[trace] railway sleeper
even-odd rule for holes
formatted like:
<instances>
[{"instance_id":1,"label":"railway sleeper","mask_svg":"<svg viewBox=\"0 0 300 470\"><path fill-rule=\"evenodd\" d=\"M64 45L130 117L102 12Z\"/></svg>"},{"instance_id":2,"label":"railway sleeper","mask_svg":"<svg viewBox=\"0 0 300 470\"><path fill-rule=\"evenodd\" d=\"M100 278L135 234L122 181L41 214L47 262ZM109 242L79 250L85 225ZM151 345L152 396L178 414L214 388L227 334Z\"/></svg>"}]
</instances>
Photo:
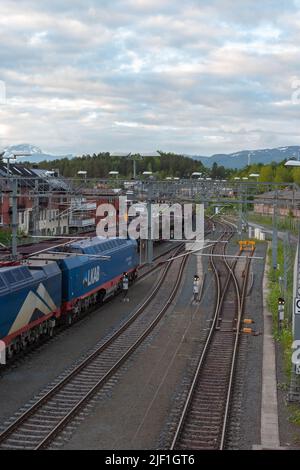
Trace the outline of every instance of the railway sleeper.
<instances>
[{"instance_id":1,"label":"railway sleeper","mask_svg":"<svg viewBox=\"0 0 300 470\"><path fill-rule=\"evenodd\" d=\"M7 450L31 450L32 448L32 446L29 447L25 441L24 443L20 442L17 441L12 444L11 443L1 444L0 445L0 449Z\"/></svg>"},{"instance_id":2,"label":"railway sleeper","mask_svg":"<svg viewBox=\"0 0 300 470\"><path fill-rule=\"evenodd\" d=\"M209 412L202 412L201 414L201 418L197 421L202 422L206 422L209 420L210 423L217 425L221 423L222 422L222 418L219 413L213 412ZM191 421L187 421L187 425L189 422Z\"/></svg>"},{"instance_id":3,"label":"railway sleeper","mask_svg":"<svg viewBox=\"0 0 300 470\"><path fill-rule=\"evenodd\" d=\"M214 440L210 440L192 441L193 440L186 438L188 439L182 439L182 441L180 444L180 449L194 450L207 449L215 449L217 448L217 444Z\"/></svg>"},{"instance_id":4,"label":"railway sleeper","mask_svg":"<svg viewBox=\"0 0 300 470\"><path fill-rule=\"evenodd\" d=\"M10 443L18 442L16 443L21 442L27 444L31 444L32 442L36 443L37 439L37 436L30 434L19 433L18 435L16 431L13 436L6 441ZM43 433L39 433L38 438L40 438L39 439L43 437Z\"/></svg>"},{"instance_id":5,"label":"railway sleeper","mask_svg":"<svg viewBox=\"0 0 300 470\"><path fill-rule=\"evenodd\" d=\"M34 432L37 430L49 430L49 432L52 428L52 425L38 422L36 423L26 423L22 425L22 429L23 427L25 431L30 432Z\"/></svg>"},{"instance_id":6,"label":"railway sleeper","mask_svg":"<svg viewBox=\"0 0 300 470\"><path fill-rule=\"evenodd\" d=\"M198 433L200 432L201 433L205 432L212 433L219 432L220 428L218 425L214 425L198 423L192 422L193 423L189 423L186 425L186 429L192 432Z\"/></svg>"},{"instance_id":7,"label":"railway sleeper","mask_svg":"<svg viewBox=\"0 0 300 470\"><path fill-rule=\"evenodd\" d=\"M39 427L35 429L25 429L21 432L18 434L16 430L16 433L14 434L16 437L20 436L24 438L26 441L26 439L30 440L42 437L44 434L52 429L53 428L49 426L45 428L41 428Z\"/></svg>"}]
</instances>

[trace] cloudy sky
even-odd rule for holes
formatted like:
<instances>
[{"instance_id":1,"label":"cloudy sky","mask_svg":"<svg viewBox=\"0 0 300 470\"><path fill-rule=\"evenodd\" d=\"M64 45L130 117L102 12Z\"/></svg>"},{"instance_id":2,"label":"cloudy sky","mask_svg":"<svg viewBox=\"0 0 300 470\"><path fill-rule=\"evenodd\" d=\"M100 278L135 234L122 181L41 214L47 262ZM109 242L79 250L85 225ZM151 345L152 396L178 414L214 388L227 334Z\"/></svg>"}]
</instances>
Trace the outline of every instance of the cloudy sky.
<instances>
[{"instance_id":1,"label":"cloudy sky","mask_svg":"<svg viewBox=\"0 0 300 470\"><path fill-rule=\"evenodd\" d=\"M265 0L261 2L254 0L93 0L14 0L0 0L0 146L28 142L40 146L43 150L57 154L108 151L150 152L157 149L204 155L250 149L300 144L300 54L300 1Z\"/></svg>"}]
</instances>

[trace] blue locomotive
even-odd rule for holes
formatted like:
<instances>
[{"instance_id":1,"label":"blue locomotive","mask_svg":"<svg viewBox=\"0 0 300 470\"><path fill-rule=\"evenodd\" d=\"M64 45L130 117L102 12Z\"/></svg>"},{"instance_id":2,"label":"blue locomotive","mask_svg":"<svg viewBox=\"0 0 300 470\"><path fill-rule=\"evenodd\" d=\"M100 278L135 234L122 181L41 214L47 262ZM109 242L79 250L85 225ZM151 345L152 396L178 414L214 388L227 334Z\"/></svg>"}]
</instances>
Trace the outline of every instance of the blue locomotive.
<instances>
[{"instance_id":1,"label":"blue locomotive","mask_svg":"<svg viewBox=\"0 0 300 470\"><path fill-rule=\"evenodd\" d=\"M0 268L0 340L5 343L7 357L10 357L38 339L42 335L52 335L55 326L63 321L69 324L93 305L98 304L121 289L123 273L127 272L130 281L134 281L137 275L138 261L137 244L135 240L113 238L105 239L95 237L69 244L66 252L62 251L41 254L22 265Z\"/></svg>"}]
</instances>

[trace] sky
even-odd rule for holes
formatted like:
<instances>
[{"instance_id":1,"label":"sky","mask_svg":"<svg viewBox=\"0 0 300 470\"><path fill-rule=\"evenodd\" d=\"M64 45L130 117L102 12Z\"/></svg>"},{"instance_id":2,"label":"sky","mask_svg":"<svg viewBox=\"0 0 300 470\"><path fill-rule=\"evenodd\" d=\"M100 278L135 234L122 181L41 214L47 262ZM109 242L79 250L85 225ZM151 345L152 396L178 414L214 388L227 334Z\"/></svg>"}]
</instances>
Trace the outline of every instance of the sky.
<instances>
[{"instance_id":1,"label":"sky","mask_svg":"<svg viewBox=\"0 0 300 470\"><path fill-rule=\"evenodd\" d=\"M300 126L300 0L243 0L239 2L234 0L54 0L0 0L0 147L26 142L36 145L46 152L57 154L78 154L104 151L117 152L150 152L159 150L190 154L205 155L300 144L299 130Z\"/></svg>"}]
</instances>

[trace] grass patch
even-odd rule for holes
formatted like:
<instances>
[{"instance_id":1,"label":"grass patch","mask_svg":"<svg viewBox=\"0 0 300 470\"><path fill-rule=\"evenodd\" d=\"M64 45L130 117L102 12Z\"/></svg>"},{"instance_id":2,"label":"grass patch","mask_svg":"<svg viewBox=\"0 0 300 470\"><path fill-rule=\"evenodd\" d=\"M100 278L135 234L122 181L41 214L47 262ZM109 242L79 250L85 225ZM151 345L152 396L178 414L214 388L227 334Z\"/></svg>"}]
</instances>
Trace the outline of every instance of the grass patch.
<instances>
[{"instance_id":1,"label":"grass patch","mask_svg":"<svg viewBox=\"0 0 300 470\"><path fill-rule=\"evenodd\" d=\"M0 243L1 243L5 245L9 245L11 242L11 231L12 230L8 229L1 228L0 231Z\"/></svg>"},{"instance_id":2,"label":"grass patch","mask_svg":"<svg viewBox=\"0 0 300 470\"><path fill-rule=\"evenodd\" d=\"M292 405L288 405L289 417L289 421L294 424L300 426L300 408L299 406L295 404L290 404Z\"/></svg>"},{"instance_id":3,"label":"grass patch","mask_svg":"<svg viewBox=\"0 0 300 470\"><path fill-rule=\"evenodd\" d=\"M12 243L12 232L10 228L0 228L0 243L8 247L10 247ZM30 243L35 240L31 238L32 237L26 235L25 233L18 229L17 236L17 241L18 245L27 244L25 243Z\"/></svg>"},{"instance_id":4,"label":"grass patch","mask_svg":"<svg viewBox=\"0 0 300 470\"><path fill-rule=\"evenodd\" d=\"M283 231L289 231L293 233L297 235L299 226L299 221L293 217L290 216L284 217L277 216L277 226L278 230ZM253 212L249 212L247 216L248 220L257 224L272 228L273 224L273 220L272 216L264 215L257 214Z\"/></svg>"},{"instance_id":5,"label":"grass patch","mask_svg":"<svg viewBox=\"0 0 300 470\"><path fill-rule=\"evenodd\" d=\"M274 272L272 268L272 249L268 249L268 263L270 268L268 274L268 290L267 305L269 310L272 314L273 320L273 335L275 340L280 342L283 352L284 366L285 372L289 380L291 377L291 363L293 335L289 320L287 317L287 311L285 311L285 319L283 327L281 331L279 330L278 319L278 298L283 296L280 286L280 282L279 278L284 276L284 262L283 245L281 241L278 242L278 262L279 268ZM292 290L292 285L293 283L292 274L288 276L288 282L287 297L292 298L293 295Z\"/></svg>"},{"instance_id":6,"label":"grass patch","mask_svg":"<svg viewBox=\"0 0 300 470\"><path fill-rule=\"evenodd\" d=\"M282 330L279 330L278 325L278 297L282 297L279 278L283 277L284 265L283 243L279 240L278 247L278 260L279 268L273 273L272 266L272 249L268 249L268 254L267 261L269 266L268 279L268 288L267 305L269 310L272 314L273 322L273 338L281 344L283 355L283 362L286 379L286 384L280 384L279 388L283 390L285 385L286 389L291 379L292 349L293 336L292 329L289 318L287 318L287 312L285 312L285 320ZM296 403L291 405L288 405L289 421L294 424L300 426L300 407ZM287 289L286 302L293 298L293 272L287 272Z\"/></svg>"}]
</instances>

